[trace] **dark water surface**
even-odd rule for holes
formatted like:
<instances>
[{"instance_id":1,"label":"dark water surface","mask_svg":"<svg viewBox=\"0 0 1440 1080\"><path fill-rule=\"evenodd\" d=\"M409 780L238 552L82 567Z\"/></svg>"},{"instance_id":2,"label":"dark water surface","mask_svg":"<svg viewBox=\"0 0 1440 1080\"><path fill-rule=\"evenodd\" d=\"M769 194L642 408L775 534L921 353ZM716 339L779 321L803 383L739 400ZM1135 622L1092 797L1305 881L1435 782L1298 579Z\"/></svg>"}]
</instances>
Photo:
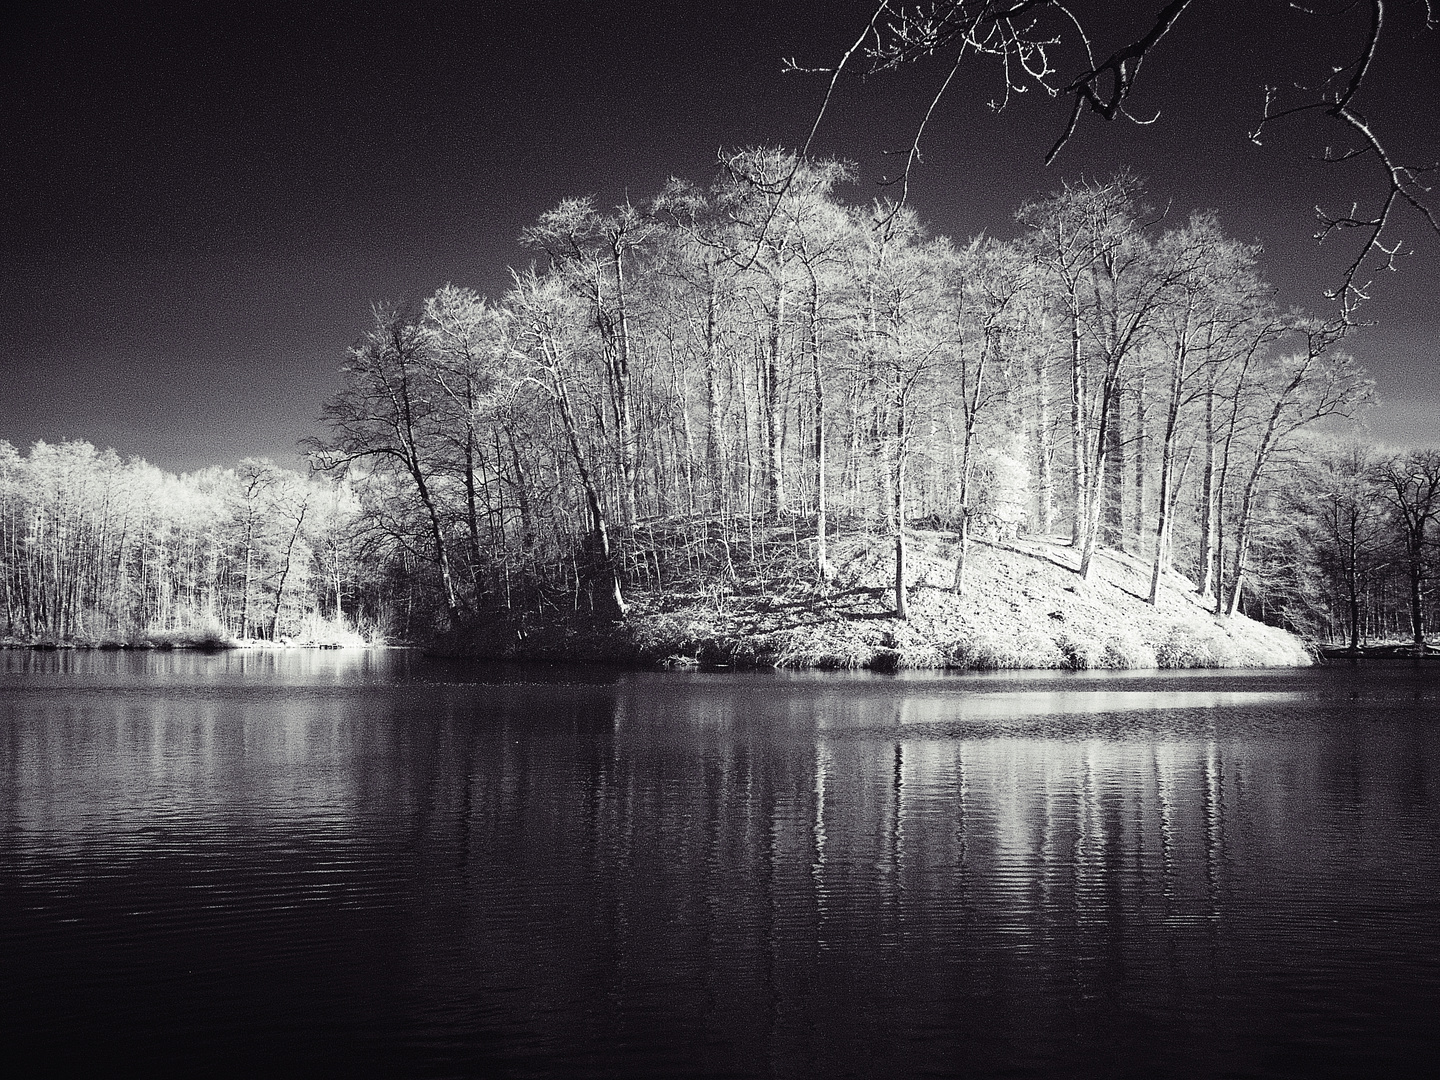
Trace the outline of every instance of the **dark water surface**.
<instances>
[{"instance_id":1,"label":"dark water surface","mask_svg":"<svg viewBox=\"0 0 1440 1080\"><path fill-rule=\"evenodd\" d=\"M406 653L122 654L0 652L0 1038L9 1061L40 1051L45 1074L437 1076L1400 1076L1417 1072L1440 1052L1440 671L1400 663L1291 672L913 678L646 674L455 667Z\"/></svg>"}]
</instances>

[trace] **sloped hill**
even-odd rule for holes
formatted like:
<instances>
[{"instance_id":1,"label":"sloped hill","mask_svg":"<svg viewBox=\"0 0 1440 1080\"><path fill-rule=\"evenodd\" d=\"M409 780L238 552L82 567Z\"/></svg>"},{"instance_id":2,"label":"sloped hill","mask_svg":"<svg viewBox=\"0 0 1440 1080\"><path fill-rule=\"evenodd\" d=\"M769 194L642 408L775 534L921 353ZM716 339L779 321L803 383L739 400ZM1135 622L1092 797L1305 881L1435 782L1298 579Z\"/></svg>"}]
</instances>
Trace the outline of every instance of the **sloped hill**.
<instances>
[{"instance_id":1,"label":"sloped hill","mask_svg":"<svg viewBox=\"0 0 1440 1080\"><path fill-rule=\"evenodd\" d=\"M892 546L887 539L863 535L836 538L830 551L834 575L824 588L803 579L808 569L798 566L759 585L743 578L729 586L631 595L632 613L622 624L571 617L506 619L482 625L446 650L499 659L565 659L675 666L763 666L837 668L1099 668L1303 666L1313 655L1296 636L1240 616L1220 620L1200 606L1191 582L1177 575L1166 576L1157 605L1147 603L1149 571L1130 556L1102 550L1090 582L1078 577L1078 553L1065 544L1030 538L999 544L973 541L964 596L951 592L955 543L953 533L910 532L909 620L894 618Z\"/></svg>"}]
</instances>

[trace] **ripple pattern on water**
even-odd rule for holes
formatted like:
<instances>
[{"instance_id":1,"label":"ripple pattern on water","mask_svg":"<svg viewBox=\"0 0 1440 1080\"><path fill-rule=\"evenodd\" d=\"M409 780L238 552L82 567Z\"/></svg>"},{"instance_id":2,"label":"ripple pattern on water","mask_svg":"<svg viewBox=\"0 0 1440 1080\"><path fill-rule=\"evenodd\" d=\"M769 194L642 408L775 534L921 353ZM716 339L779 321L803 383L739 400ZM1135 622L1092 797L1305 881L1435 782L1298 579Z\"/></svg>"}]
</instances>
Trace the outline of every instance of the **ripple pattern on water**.
<instances>
[{"instance_id":1,"label":"ripple pattern on water","mask_svg":"<svg viewBox=\"0 0 1440 1080\"><path fill-rule=\"evenodd\" d=\"M1440 705L1427 668L1179 675L869 678L660 676L454 668L410 656L324 657L75 656L19 661L0 655L0 1036L66 1067L159 1074L305 1072L311 1075L718 1076L1399 1075L1440 1048L1432 1028L1440 993Z\"/></svg>"}]
</instances>

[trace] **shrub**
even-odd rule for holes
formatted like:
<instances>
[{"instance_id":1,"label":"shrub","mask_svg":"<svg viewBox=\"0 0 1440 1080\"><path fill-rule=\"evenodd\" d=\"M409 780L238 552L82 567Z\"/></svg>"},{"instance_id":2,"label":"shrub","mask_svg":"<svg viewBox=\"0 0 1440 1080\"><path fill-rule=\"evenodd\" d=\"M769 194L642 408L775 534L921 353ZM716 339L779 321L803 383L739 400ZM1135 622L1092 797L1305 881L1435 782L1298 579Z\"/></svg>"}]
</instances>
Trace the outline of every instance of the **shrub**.
<instances>
[{"instance_id":1,"label":"shrub","mask_svg":"<svg viewBox=\"0 0 1440 1080\"><path fill-rule=\"evenodd\" d=\"M1157 665L1164 668L1212 668L1236 666L1237 659L1233 642L1221 628L1211 625L1194 626L1178 623L1172 626L1165 639L1156 650Z\"/></svg>"},{"instance_id":2,"label":"shrub","mask_svg":"<svg viewBox=\"0 0 1440 1080\"><path fill-rule=\"evenodd\" d=\"M1136 669L1153 668L1158 666L1156 650L1131 629L1122 627L1107 634L1103 644L1100 666L1112 669Z\"/></svg>"},{"instance_id":3,"label":"shrub","mask_svg":"<svg viewBox=\"0 0 1440 1080\"><path fill-rule=\"evenodd\" d=\"M1099 642L1079 636L1068 630L1063 630L1055 637L1055 644L1060 654L1059 667L1071 670L1089 670L1104 666L1105 651Z\"/></svg>"},{"instance_id":4,"label":"shrub","mask_svg":"<svg viewBox=\"0 0 1440 1080\"><path fill-rule=\"evenodd\" d=\"M1017 637L1008 639L984 630L972 629L966 638L952 642L943 652L948 665L956 668L972 670L1002 670L1022 668L1053 668L1062 666L1062 657L1054 642L1047 637L1022 630Z\"/></svg>"},{"instance_id":5,"label":"shrub","mask_svg":"<svg viewBox=\"0 0 1440 1080\"><path fill-rule=\"evenodd\" d=\"M165 628L153 627L131 637L130 644L135 647L164 649L191 648L215 650L234 647L234 642L216 618L202 618L187 625Z\"/></svg>"}]
</instances>

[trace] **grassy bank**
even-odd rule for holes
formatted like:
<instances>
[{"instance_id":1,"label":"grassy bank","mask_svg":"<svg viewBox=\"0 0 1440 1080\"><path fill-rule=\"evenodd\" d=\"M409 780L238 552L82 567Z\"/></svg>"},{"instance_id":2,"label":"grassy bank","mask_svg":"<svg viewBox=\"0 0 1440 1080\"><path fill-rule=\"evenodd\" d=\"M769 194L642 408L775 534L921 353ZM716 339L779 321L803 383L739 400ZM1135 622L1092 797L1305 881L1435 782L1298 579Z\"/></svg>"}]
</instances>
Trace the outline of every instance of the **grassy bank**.
<instances>
[{"instance_id":1,"label":"grassy bank","mask_svg":"<svg viewBox=\"0 0 1440 1080\"><path fill-rule=\"evenodd\" d=\"M191 626L137 630L124 633L103 631L64 639L42 636L32 638L0 637L0 648L134 650L168 650L181 649L211 651L251 648L325 648L362 647L368 644L362 636L340 621L312 620L301 633L292 638L284 637L277 641L266 639L241 639L231 636L215 620L201 620Z\"/></svg>"},{"instance_id":2,"label":"grassy bank","mask_svg":"<svg viewBox=\"0 0 1440 1080\"><path fill-rule=\"evenodd\" d=\"M125 634L105 633L85 635L62 639L44 635L31 638L11 637L0 638L0 647L11 648L51 649L152 650L191 649L207 651L217 651L239 647L241 643L217 630L209 628L180 628L141 631Z\"/></svg>"},{"instance_id":3,"label":"grassy bank","mask_svg":"<svg viewBox=\"0 0 1440 1080\"><path fill-rule=\"evenodd\" d=\"M437 644L440 652L494 659L578 660L651 666L770 667L893 670L908 668L1176 668L1300 666L1312 663L1312 653L1296 636L1240 616L1221 620L1202 608L1191 582L1176 575L1166 576L1157 605L1147 604L1149 570L1128 555L1102 551L1090 582L1079 579L1077 553L1064 544L1032 539L973 544L965 596L952 593L954 537L949 533L915 531L910 547L910 619L893 617L891 545L880 538L860 536L836 540L830 553L835 575L824 589L807 580L807 568L797 564L759 580L740 571L737 579L628 595L633 609L623 624L559 612L493 618Z\"/></svg>"}]
</instances>

